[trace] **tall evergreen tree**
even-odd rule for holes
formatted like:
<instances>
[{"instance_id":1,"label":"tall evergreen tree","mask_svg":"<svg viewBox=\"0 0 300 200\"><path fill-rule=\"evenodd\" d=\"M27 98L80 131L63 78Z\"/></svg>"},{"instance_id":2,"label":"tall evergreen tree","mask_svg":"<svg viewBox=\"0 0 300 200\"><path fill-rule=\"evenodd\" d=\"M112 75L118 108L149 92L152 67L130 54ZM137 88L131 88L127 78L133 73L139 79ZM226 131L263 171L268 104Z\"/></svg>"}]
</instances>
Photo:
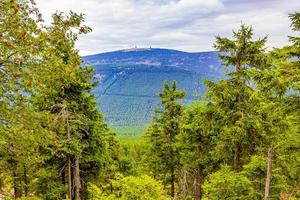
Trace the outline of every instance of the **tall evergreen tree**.
<instances>
[{"instance_id":1,"label":"tall evergreen tree","mask_svg":"<svg viewBox=\"0 0 300 200\"><path fill-rule=\"evenodd\" d=\"M257 40L253 40L253 29L242 24L239 32L233 32L233 40L221 37L217 37L215 48L220 51L220 58L228 69L228 79L215 83L207 81L209 89L207 95L209 101L212 101L218 113L223 116L222 120L223 122L218 139L218 146L217 144L218 153L237 169L241 169L242 165L248 161L250 155L256 152L256 148L262 141L266 141L266 135L260 130L264 120L262 116L258 114L259 104L264 98L251 87L251 81L248 76L247 71L250 69L257 69L266 67L267 63L264 48L266 38Z\"/></svg>"},{"instance_id":2,"label":"tall evergreen tree","mask_svg":"<svg viewBox=\"0 0 300 200\"><path fill-rule=\"evenodd\" d=\"M217 37L217 42L215 46L218 50L223 51L220 57L229 68L228 79L222 80L217 83L208 82L209 88L207 95L208 99L214 104L216 111L222 116L220 127L220 132L217 138L216 152L218 156L238 172L253 175L245 178L252 181L252 187L255 188L255 198L262 198L264 194L264 190L259 183L266 177L266 168L261 172L259 166L266 166L268 147L270 146L278 153L277 158L273 161L273 173L274 177L270 185L271 197L278 197L282 193L291 189L285 181L277 181L284 180L286 176L280 172L280 150L285 140L291 136L295 131L292 125L290 117L285 114L285 109L282 103L285 98L282 92L283 90L279 84L274 84L274 80L279 80L273 68L273 64L278 65L278 62L274 60L273 53L268 56L264 49L265 38L255 41L252 40L253 33L251 28L243 25L237 33L234 32L234 40L230 40L226 38ZM257 164L257 156L266 159ZM264 89L270 86L277 86L269 90ZM225 177L223 181L229 181L230 177ZM270 80L273 75L275 75L274 79ZM233 65L236 69L231 69ZM272 91L276 90L277 94Z\"/></svg>"},{"instance_id":3,"label":"tall evergreen tree","mask_svg":"<svg viewBox=\"0 0 300 200\"><path fill-rule=\"evenodd\" d=\"M300 112L299 84L300 78L300 64L299 60L300 56L300 37L296 36L288 36L291 44L283 47L284 48L274 48L268 55L268 59L270 63L270 67L266 69L262 70L251 71L251 75L258 89L271 101L277 106L271 112L277 116L281 115L286 124L286 130L282 136L277 138L274 142L275 144L273 150L276 156L273 160L273 165L278 168L279 174L287 180L286 184L292 187L287 187L282 191L283 195L289 196L293 193L300 193L291 191L299 191L297 188L299 184L299 175L300 171L294 169L298 168L299 159L299 151L300 141L295 138L299 138L300 126L299 116ZM300 14L296 12L289 15L292 23L291 24L292 30L299 34ZM277 126L273 126L274 129ZM271 189L271 195L272 193L272 187Z\"/></svg>"},{"instance_id":4,"label":"tall evergreen tree","mask_svg":"<svg viewBox=\"0 0 300 200\"><path fill-rule=\"evenodd\" d=\"M43 48L42 54L44 57L40 64L41 68L35 70L35 80L37 83L32 92L32 104L41 110L50 112L55 119L56 125L52 129L55 134L55 140L50 152L53 156L48 159L45 167L49 167L56 169L50 179L60 176L61 186L68 186L68 191L66 194L70 199L81 199L82 195L87 195L86 191L88 181L95 179L99 175L99 171L105 164L109 164L110 156L108 153L110 147L107 143L113 135L109 131L106 124L104 123L102 114L98 111L96 102L94 96L90 94L91 90L96 83L92 81L93 73L93 69L89 67L85 67L81 66L81 59L78 53L74 48L75 43L79 34L89 32L89 28L81 25L83 19L83 15L79 15L72 12L66 16L61 13L57 13L53 15L53 21L52 25L46 28L46 33L42 34L42 40L46 41L50 46ZM44 179L40 184L41 193L45 192L43 188L48 181ZM74 29L79 31L74 33ZM65 194L64 191L60 195Z\"/></svg>"},{"instance_id":5,"label":"tall evergreen tree","mask_svg":"<svg viewBox=\"0 0 300 200\"><path fill-rule=\"evenodd\" d=\"M61 199L67 196L71 199L80 199L85 197L87 182L98 178L100 169L111 163L110 148L115 148L109 144L114 136L109 131L97 106L94 96L89 93L95 84L92 80L93 72L91 68L81 66L81 58L74 46L79 35L89 32L90 28L83 25L84 16L71 12L66 16L62 13L53 14L53 21L51 25L43 25L40 13L31 1L0 1L0 38L0 66L0 90L1 94L0 101L0 133L1 131L0 142L1 167L10 170L4 170L11 174L16 198L30 194L39 194L45 199ZM35 183L30 183L32 179L36 179ZM65 187L68 186L68 193ZM29 191L34 188L38 189Z\"/></svg>"},{"instance_id":6,"label":"tall evergreen tree","mask_svg":"<svg viewBox=\"0 0 300 200\"><path fill-rule=\"evenodd\" d=\"M181 131L177 138L178 139L177 144L180 154L180 161L183 166L182 183L182 196L184 200L191 196L187 194L192 191L193 199L198 200L202 198L203 194L202 186L207 175L215 170L216 167L218 166L217 159L214 159L213 151L215 146L215 138L218 132L218 125L217 127L218 120L218 116L215 114L214 109L211 105L204 102L200 102L196 101L189 105L185 111L182 117L181 126Z\"/></svg>"},{"instance_id":7,"label":"tall evergreen tree","mask_svg":"<svg viewBox=\"0 0 300 200\"><path fill-rule=\"evenodd\" d=\"M153 119L152 123L149 127L146 134L146 138L150 145L149 153L148 154L150 171L152 172L154 177L163 180L165 185L170 184L170 194L173 198L175 195L175 186L178 179L177 175L177 171L179 164L179 154L176 148L176 137L180 131L180 118L182 114L183 110L183 105L177 101L184 98L185 92L177 89L176 81L173 81L172 85L170 88L167 82L164 82L163 91L159 93L162 109L160 110L155 110L156 115Z\"/></svg>"}]
</instances>

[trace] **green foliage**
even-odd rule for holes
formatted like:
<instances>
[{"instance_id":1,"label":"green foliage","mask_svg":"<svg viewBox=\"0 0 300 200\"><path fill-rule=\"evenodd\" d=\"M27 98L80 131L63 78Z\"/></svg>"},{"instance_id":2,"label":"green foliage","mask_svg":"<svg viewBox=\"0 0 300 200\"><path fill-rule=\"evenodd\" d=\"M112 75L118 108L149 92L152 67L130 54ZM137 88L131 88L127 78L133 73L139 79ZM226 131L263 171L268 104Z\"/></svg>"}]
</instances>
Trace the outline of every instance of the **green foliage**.
<instances>
[{"instance_id":1,"label":"green foliage","mask_svg":"<svg viewBox=\"0 0 300 200\"><path fill-rule=\"evenodd\" d=\"M251 186L251 181L246 177L240 173L233 170L228 166L222 166L222 168L216 172L210 175L209 176L203 187L204 189L204 198L202 199L219 200L228 199L232 200L237 199L255 199L253 195L254 192L252 187Z\"/></svg>"},{"instance_id":2,"label":"green foliage","mask_svg":"<svg viewBox=\"0 0 300 200\"><path fill-rule=\"evenodd\" d=\"M41 198L37 197L22 197L18 199L22 200L43 200ZM13 198L7 197L5 197L4 200L13 200Z\"/></svg>"},{"instance_id":3,"label":"green foliage","mask_svg":"<svg viewBox=\"0 0 300 200\"><path fill-rule=\"evenodd\" d=\"M132 176L122 177L118 180L112 182L114 189L113 194L105 195L96 185L90 184L89 189L91 199L101 200L108 199L113 200L117 199L124 200L155 200L159 199L161 200L165 200L169 199L162 188L161 184L150 177L145 175L136 177Z\"/></svg>"},{"instance_id":4,"label":"green foliage","mask_svg":"<svg viewBox=\"0 0 300 200\"><path fill-rule=\"evenodd\" d=\"M187 198L187 196L194 196L196 199L201 197L202 191L202 184L207 175L211 173L217 165L217 160L214 156L213 151L216 143L215 138L217 134L217 127L216 125L218 116L214 112L213 107L212 107L204 102L199 101L195 101L188 106L184 113L182 117L181 126L181 131L177 138L177 147L180 153L180 162L183 166L182 175L182 182L186 183L181 185L183 198ZM194 188L194 192L193 190L187 188ZM186 177L188 173L190 177ZM192 194L194 195L187 195Z\"/></svg>"},{"instance_id":5,"label":"green foliage","mask_svg":"<svg viewBox=\"0 0 300 200\"><path fill-rule=\"evenodd\" d=\"M207 99L212 102L214 108L220 117L221 121L219 125L220 132L217 137L216 155L221 156L221 159L225 159L229 165L233 165L235 169L241 169L243 164L249 162L249 157L257 152L262 148L267 148L268 144L274 139L284 123L284 117L280 109L276 109L278 104L272 102L262 93L256 89L252 83L252 78L248 72L252 70L258 70L268 68L270 64L268 64L264 46L267 38L257 40L253 40L253 29L242 24L240 30L233 33L234 40L230 40L226 38L218 37L215 46L219 50L225 52L219 56L226 66L235 66L235 70L228 74L229 78L215 83L207 81L209 89L207 93ZM269 112L270 107L273 111L277 111L276 116Z\"/></svg>"},{"instance_id":6,"label":"green foliage","mask_svg":"<svg viewBox=\"0 0 300 200\"><path fill-rule=\"evenodd\" d=\"M76 190L76 196L81 192L84 196L85 184L80 192L80 182L84 183L92 180L99 174L100 168L104 171L105 165L110 166L113 161L111 148L115 148L114 135L110 133L103 119L102 115L97 109L95 97L89 93L95 84L91 80L93 73L92 68L81 66L81 58L75 48L75 43L79 35L89 32L90 28L81 24L84 20L83 15L71 12L67 15L60 13L53 14L53 23L49 25L43 24L40 14L32 1L4 1L0 2L0 32L1 38L0 45L1 85L0 128L1 135L0 139L1 145L0 150L1 166L6 174L12 174L11 180L14 190L14 197L27 196L32 193L36 193L46 199L60 199L66 196L67 183ZM75 180L67 181L67 175ZM70 165L71 169L67 169L66 165Z\"/></svg>"},{"instance_id":7,"label":"green foliage","mask_svg":"<svg viewBox=\"0 0 300 200\"><path fill-rule=\"evenodd\" d=\"M265 49L265 44L267 40L267 37L254 41L253 39L253 31L252 27L247 27L246 25L242 24L237 32L233 31L233 35L234 39L232 40L222 37L216 37L216 42L214 45L215 48L220 51L226 53L224 54L221 53L220 58L225 66L235 66L236 70L235 72L238 76L243 75L243 71L249 67L256 68L261 68L265 67L267 61L264 53Z\"/></svg>"},{"instance_id":8,"label":"green foliage","mask_svg":"<svg viewBox=\"0 0 300 200\"><path fill-rule=\"evenodd\" d=\"M141 71L132 73L125 78L121 75L104 83L104 94L121 96L118 101L108 100L112 107L119 108L131 96L125 96L129 90L131 95L141 92L147 92L147 96L141 96L146 106L142 109L143 113L127 113L128 109L139 105L127 105L118 111L120 115L118 120L128 119L129 114L136 116L130 120L137 125L126 132L142 133L141 122L150 117L154 117L147 130L145 140L139 138L134 141L123 140L120 144L114 133L110 131L97 107L96 98L90 93L96 84L93 80L94 72L92 68L81 66L81 58L74 46L79 36L92 30L83 25L84 15L71 12L67 15L60 13L54 13L52 25L44 24L38 11L32 1L2 0L0 5L0 191L7 195L6 199L62 199L68 196L72 199L169 199L161 185L166 189L172 198L193 199L263 199L267 164L267 148L273 147L272 167L269 198L273 199L284 198L300 199L299 180L299 145L300 120L299 79L300 38L296 36L290 36L291 45L267 53L264 46L266 39L253 40L253 29L242 24L239 31L233 33L233 40L218 36L215 46L220 52L220 58L228 69L227 79L216 82L206 81L208 88L205 101L196 101L185 108L183 104L185 92L177 89L176 80L170 86L166 81L162 90L159 94L160 102L155 95L158 85L163 79L170 80L170 74L180 80L181 87L190 87L190 79L197 79L196 74L174 70L160 72L161 76L157 76L157 69L151 69L150 78L155 87L142 84L148 74ZM298 12L290 15L292 29L299 32L300 16ZM192 100L191 93L199 87L194 85L187 92L187 99ZM117 123L111 125L122 131L127 124ZM134 82L141 86L138 88L126 87ZM149 114L153 107L157 105L154 116ZM115 87L117 82L125 87Z\"/></svg>"},{"instance_id":9,"label":"green foliage","mask_svg":"<svg viewBox=\"0 0 300 200\"><path fill-rule=\"evenodd\" d=\"M48 200L60 198L64 198L66 189L67 189L65 185L61 183L60 178L55 176L56 175L56 171L55 170L47 169L42 169L44 170L39 170L39 178L36 180L35 181L36 193L43 198L42 199Z\"/></svg>"},{"instance_id":10,"label":"green foliage","mask_svg":"<svg viewBox=\"0 0 300 200\"><path fill-rule=\"evenodd\" d=\"M264 191L266 172L267 165L265 156L258 156L256 155L252 157L250 162L246 165L244 167L243 175L247 177L251 182L252 183L252 187L254 190L254 194L255 199L263 199L264 197ZM288 178L282 173L283 169L279 167L278 163L276 161L272 166L272 175L270 193L269 197L272 199L275 199L281 195L281 193L285 193L291 190L291 188L288 183L287 180Z\"/></svg>"},{"instance_id":11,"label":"green foliage","mask_svg":"<svg viewBox=\"0 0 300 200\"><path fill-rule=\"evenodd\" d=\"M147 152L148 148L148 146L144 138L137 138L139 139L121 141L121 146L119 154L120 164L119 162L120 170L124 175L141 175L146 173L147 169L144 162L145 157L144 157Z\"/></svg>"},{"instance_id":12,"label":"green foliage","mask_svg":"<svg viewBox=\"0 0 300 200\"><path fill-rule=\"evenodd\" d=\"M154 176L154 177L163 179L165 185L170 184L171 188L170 193L173 198L175 194L176 171L179 164L179 153L176 147L176 137L180 131L180 118L182 114L183 110L183 105L177 100L183 99L184 95L185 95L184 91L177 90L176 81L172 81L174 82L170 88L167 82L164 83L163 91L159 94L162 106L162 110L155 110L157 116L153 118L153 123L150 125L146 134L147 141L150 145L147 162L149 163L149 168Z\"/></svg>"},{"instance_id":13,"label":"green foliage","mask_svg":"<svg viewBox=\"0 0 300 200\"><path fill-rule=\"evenodd\" d=\"M193 169L201 166L205 168L205 166L212 165L213 161L212 151L214 146L214 138L216 135L216 130L214 130L216 121L215 116L209 104L207 106L205 102L196 101L190 104L183 114L181 127L182 131L177 137L178 141L178 146L180 150L182 162L187 165Z\"/></svg>"}]
</instances>

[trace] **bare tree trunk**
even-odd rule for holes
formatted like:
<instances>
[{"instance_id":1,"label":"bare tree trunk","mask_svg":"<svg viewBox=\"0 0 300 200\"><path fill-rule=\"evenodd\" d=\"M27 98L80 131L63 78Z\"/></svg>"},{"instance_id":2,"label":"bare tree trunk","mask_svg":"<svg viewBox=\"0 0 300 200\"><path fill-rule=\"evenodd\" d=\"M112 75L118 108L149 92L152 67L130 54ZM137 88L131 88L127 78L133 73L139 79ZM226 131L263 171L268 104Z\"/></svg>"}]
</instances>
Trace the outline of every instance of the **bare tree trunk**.
<instances>
[{"instance_id":1,"label":"bare tree trunk","mask_svg":"<svg viewBox=\"0 0 300 200\"><path fill-rule=\"evenodd\" d=\"M241 54L239 53L237 53L237 59L236 68L236 72L239 72L241 69Z\"/></svg>"},{"instance_id":2,"label":"bare tree trunk","mask_svg":"<svg viewBox=\"0 0 300 200\"><path fill-rule=\"evenodd\" d=\"M110 182L110 194L114 193L113 192L113 186L111 180Z\"/></svg>"},{"instance_id":3,"label":"bare tree trunk","mask_svg":"<svg viewBox=\"0 0 300 200\"><path fill-rule=\"evenodd\" d=\"M81 185L80 174L80 165L79 158L75 157L75 169L74 173L75 189L75 200L79 200L81 199L80 196Z\"/></svg>"},{"instance_id":4,"label":"bare tree trunk","mask_svg":"<svg viewBox=\"0 0 300 200\"><path fill-rule=\"evenodd\" d=\"M265 193L264 200L268 200L269 196L270 188L271 175L272 165L272 159L273 149L272 144L269 148L268 153L267 169L266 183L265 186Z\"/></svg>"},{"instance_id":5,"label":"bare tree trunk","mask_svg":"<svg viewBox=\"0 0 300 200\"><path fill-rule=\"evenodd\" d=\"M197 200L201 200L202 198L201 185L202 179L200 171L200 169L196 169L195 171L194 186L194 199Z\"/></svg>"},{"instance_id":6,"label":"bare tree trunk","mask_svg":"<svg viewBox=\"0 0 300 200\"><path fill-rule=\"evenodd\" d=\"M181 195L183 199L186 199L188 195L188 170L185 166L182 171L182 175L180 184L181 186Z\"/></svg>"},{"instance_id":7,"label":"bare tree trunk","mask_svg":"<svg viewBox=\"0 0 300 200\"><path fill-rule=\"evenodd\" d=\"M74 199L73 192L72 193L73 186L72 169L72 163L71 156L69 156L68 161L68 197L70 200ZM69 114L68 109L66 105L64 105L62 109L62 117L65 123L66 123L67 135L68 141L72 140L71 139L70 127L69 122Z\"/></svg>"}]
</instances>

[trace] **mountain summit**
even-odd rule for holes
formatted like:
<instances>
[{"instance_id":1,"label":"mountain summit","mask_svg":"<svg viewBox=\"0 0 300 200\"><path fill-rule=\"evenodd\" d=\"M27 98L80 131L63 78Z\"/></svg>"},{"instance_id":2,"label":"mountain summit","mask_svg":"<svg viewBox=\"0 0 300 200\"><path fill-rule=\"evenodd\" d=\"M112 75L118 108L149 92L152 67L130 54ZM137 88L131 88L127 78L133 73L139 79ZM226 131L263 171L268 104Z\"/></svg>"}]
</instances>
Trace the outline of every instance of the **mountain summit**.
<instances>
[{"instance_id":1,"label":"mountain summit","mask_svg":"<svg viewBox=\"0 0 300 200\"><path fill-rule=\"evenodd\" d=\"M216 80L224 76L224 72L218 59L218 52L213 51L209 52L191 53L168 49L144 48L133 48L87 56L83 58L85 64L94 66L96 70L95 78L99 81L99 85L93 91L99 102L100 108L109 124L115 128L123 130L127 127L142 127L150 121L155 107L159 107L159 99L157 95L161 89L165 80L169 81L176 80L180 89L186 90L186 96L185 103L202 96L205 91L205 86L202 84L204 79Z\"/></svg>"},{"instance_id":2,"label":"mountain summit","mask_svg":"<svg viewBox=\"0 0 300 200\"><path fill-rule=\"evenodd\" d=\"M217 53L216 51L196 53L191 53L175 50L169 49L147 48L131 48L122 50L105 53L98 54L84 57L84 61L88 64L98 65L99 64L130 64L156 66L164 67L167 66L177 68L184 70L194 71L198 72L207 67L213 70L213 68L221 66L217 58Z\"/></svg>"}]
</instances>

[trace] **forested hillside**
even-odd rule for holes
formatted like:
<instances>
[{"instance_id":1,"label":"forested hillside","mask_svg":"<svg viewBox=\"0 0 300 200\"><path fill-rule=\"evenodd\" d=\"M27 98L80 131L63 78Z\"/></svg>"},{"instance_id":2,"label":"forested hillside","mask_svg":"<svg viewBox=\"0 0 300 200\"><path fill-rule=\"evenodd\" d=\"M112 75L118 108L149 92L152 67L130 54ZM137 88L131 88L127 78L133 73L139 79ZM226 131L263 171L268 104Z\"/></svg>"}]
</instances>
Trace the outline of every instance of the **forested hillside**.
<instances>
[{"instance_id":1,"label":"forested hillside","mask_svg":"<svg viewBox=\"0 0 300 200\"><path fill-rule=\"evenodd\" d=\"M204 79L217 80L224 76L224 72L219 59L217 52L190 53L173 50L148 48L149 49L139 48L135 48L83 57L86 64L95 67L95 79L101 83L94 88L93 92L96 96L100 109L104 114L106 120L114 130L117 130L119 134L124 136L128 135L141 134L145 129L146 124L150 122L153 115L153 109L159 106L159 99L157 95L162 86L163 81L167 80L170 82L175 79L178 83L178 87L186 91L185 102L186 104L191 101L202 97L206 90L204 83Z\"/></svg>"},{"instance_id":2,"label":"forested hillside","mask_svg":"<svg viewBox=\"0 0 300 200\"><path fill-rule=\"evenodd\" d=\"M156 89L161 85L157 97L160 103L153 110L153 115L142 137L134 140L120 140L105 121L93 92L97 84L108 84L100 81L102 73L98 73L95 68L84 65L81 57L75 45L80 35L89 33L92 29L84 24L84 15L71 12L67 14L59 12L53 14L52 23L46 24L33 1L21 0L1 0L0 5L0 199L41 200L119 200L207 200L300 199L300 20L300 13L296 12L289 15L294 36L288 36L289 44L281 48L266 49L267 37L256 39L253 27L242 24L230 38L217 36L214 46L219 55L226 77L218 80L211 79L204 82L207 88L202 99L193 100L190 96L189 90L185 91L178 81L162 76L156 80L154 75L150 77L156 81L166 80L155 85ZM134 63L137 69L158 70L157 65L150 69L148 65ZM144 79L140 71L132 74L135 83ZM121 69L129 64L121 60L119 64L105 67ZM138 93L141 89L132 88L125 93ZM122 90L112 87L110 91L118 92L124 94ZM114 107L116 103L108 99L106 103ZM171 65L162 69L172 69L171 75L175 71ZM119 78L120 83L124 85L127 79ZM155 91L149 86L149 94ZM189 79L185 78L184 83L188 84ZM140 85L146 91L147 85ZM152 50L160 52L166 50Z\"/></svg>"}]
</instances>

